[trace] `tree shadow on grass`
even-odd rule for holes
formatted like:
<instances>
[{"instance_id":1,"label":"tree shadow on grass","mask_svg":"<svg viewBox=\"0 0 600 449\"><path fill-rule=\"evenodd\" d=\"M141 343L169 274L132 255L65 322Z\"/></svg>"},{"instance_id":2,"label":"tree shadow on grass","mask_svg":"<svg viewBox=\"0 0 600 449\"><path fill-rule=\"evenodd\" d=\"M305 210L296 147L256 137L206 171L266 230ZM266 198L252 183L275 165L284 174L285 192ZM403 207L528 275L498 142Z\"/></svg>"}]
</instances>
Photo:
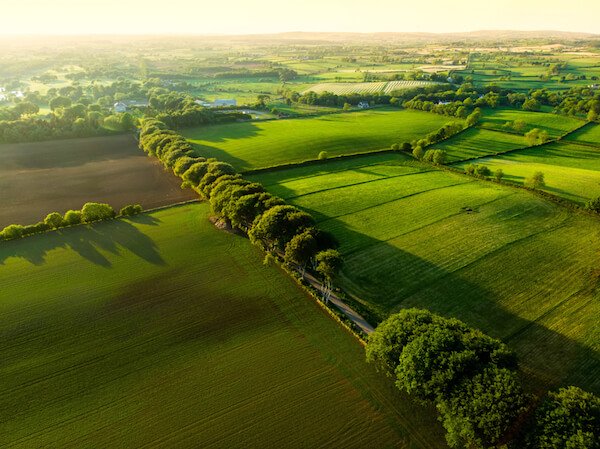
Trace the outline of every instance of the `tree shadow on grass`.
<instances>
[{"instance_id":1,"label":"tree shadow on grass","mask_svg":"<svg viewBox=\"0 0 600 449\"><path fill-rule=\"evenodd\" d=\"M151 215L145 214L140 214L132 216L126 218L128 221L139 224L150 225L155 226L162 222L161 221L161 220Z\"/></svg>"},{"instance_id":2,"label":"tree shadow on grass","mask_svg":"<svg viewBox=\"0 0 600 449\"><path fill-rule=\"evenodd\" d=\"M350 227L339 219L331 218L327 221L327 229L335 229L335 235L342 245L341 249L350 242L359 242L360 249L347 256L345 265L339 278L340 286L373 315L379 321L402 308L415 307L427 309L444 316L458 318L492 336L504 340L518 354L527 377L526 382L531 389L547 389L573 384L595 393L600 393L600 354L596 347L583 344L537 322L563 305L569 298L554 297L550 304L541 303L538 319L527 319L508 309L502 302L507 299L506 293L488 288L485 283L469 280L461 269L451 271L388 242L374 238ZM537 280L527 289L531 301L545 288L543 280ZM592 301L600 295L600 285L591 285L588 294ZM523 280L507 278L507 288L514 282L516 286ZM324 216L317 211L303 208L314 216ZM581 324L574 318L570 327L575 328ZM584 329L589 337L593 329ZM563 316L562 321L568 320L569 316ZM492 280L495 273L489 273ZM429 238L425 233L423 239Z\"/></svg>"},{"instance_id":3,"label":"tree shadow on grass","mask_svg":"<svg viewBox=\"0 0 600 449\"><path fill-rule=\"evenodd\" d=\"M165 265L166 263L158 251L157 247L153 240L127 221L118 219L84 226L76 226L21 239L0 243L0 265L4 264L5 260L12 257L24 259L35 265L43 265L46 261L47 254L52 250L61 248L75 251L83 258L99 266L109 268L113 265L103 252L119 255L125 250L154 265Z\"/></svg>"}]
</instances>

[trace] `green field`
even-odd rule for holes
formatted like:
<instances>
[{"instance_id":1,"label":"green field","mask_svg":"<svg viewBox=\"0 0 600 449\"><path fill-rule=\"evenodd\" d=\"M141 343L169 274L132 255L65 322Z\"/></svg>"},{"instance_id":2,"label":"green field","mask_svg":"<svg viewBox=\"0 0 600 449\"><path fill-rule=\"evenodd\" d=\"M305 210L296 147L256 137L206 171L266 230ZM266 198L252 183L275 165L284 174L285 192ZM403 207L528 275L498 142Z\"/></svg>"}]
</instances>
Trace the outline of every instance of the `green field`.
<instances>
[{"instance_id":1,"label":"green field","mask_svg":"<svg viewBox=\"0 0 600 449\"><path fill-rule=\"evenodd\" d=\"M546 186L543 190L560 197L582 204L591 198L600 197L600 148L596 148L585 145L579 145L572 142L559 142L545 145L496 157L482 158L476 162L487 166L493 171L501 168L505 174L504 180L522 184L537 171L544 173Z\"/></svg>"},{"instance_id":2,"label":"green field","mask_svg":"<svg viewBox=\"0 0 600 449\"><path fill-rule=\"evenodd\" d=\"M592 145L600 147L600 125L591 123L567 136L566 140L575 142L583 144Z\"/></svg>"},{"instance_id":3,"label":"green field","mask_svg":"<svg viewBox=\"0 0 600 449\"><path fill-rule=\"evenodd\" d=\"M585 123L582 120L562 115L539 112L534 112L518 110L496 109L486 109L481 120L480 125L482 127L499 130L503 130L503 125L508 122L513 122L517 120L522 121L527 125L523 132L526 132L534 128L546 130L551 137L558 137L567 133L579 127Z\"/></svg>"},{"instance_id":4,"label":"green field","mask_svg":"<svg viewBox=\"0 0 600 449\"><path fill-rule=\"evenodd\" d=\"M437 84L429 81L391 81L387 82L362 82L322 83L309 87L305 92L311 91L318 93L328 92L338 95L347 95L356 93L361 94L369 94L384 93L388 94L392 92L407 89L415 89L415 88L431 86Z\"/></svg>"},{"instance_id":5,"label":"green field","mask_svg":"<svg viewBox=\"0 0 600 449\"><path fill-rule=\"evenodd\" d=\"M468 159L481 157L486 155L498 153L528 146L524 137L517 135L477 128L471 128L449 139L434 145L432 148L445 150L447 153L447 161L452 162Z\"/></svg>"},{"instance_id":6,"label":"green field","mask_svg":"<svg viewBox=\"0 0 600 449\"><path fill-rule=\"evenodd\" d=\"M89 226L81 226L0 244L0 311L3 337L0 343L0 407L2 411L1 446L28 448L35 447L374 447L437 448L445 446L433 411L421 409L402 398L392 384L365 364L363 348L276 268L262 266L262 254L245 239L215 229L207 220L208 205L192 204L141 215L131 220L117 220Z\"/></svg>"},{"instance_id":7,"label":"green field","mask_svg":"<svg viewBox=\"0 0 600 449\"><path fill-rule=\"evenodd\" d=\"M423 172L394 160L390 162L354 159L354 166L331 163L258 175L252 178L266 183L270 190L316 215L320 227L331 232L339 239L346 262L340 280L341 286L381 319L401 307L423 307L444 315L457 317L507 342L516 349L535 384L576 384L594 391L600 390L599 336L596 318L600 312L600 293L597 289L600 243L597 220L577 215L526 192L441 171ZM332 185L328 168L335 172L336 183Z\"/></svg>"},{"instance_id":8,"label":"green field","mask_svg":"<svg viewBox=\"0 0 600 449\"><path fill-rule=\"evenodd\" d=\"M207 157L214 157L232 164L239 170L246 170L307 160L316 159L321 151L326 151L331 156L389 148L392 143L410 141L438 129L450 120L448 117L421 111L376 109L362 112L334 114L313 118L240 123L188 129L181 133L193 143L199 155Z\"/></svg>"}]
</instances>

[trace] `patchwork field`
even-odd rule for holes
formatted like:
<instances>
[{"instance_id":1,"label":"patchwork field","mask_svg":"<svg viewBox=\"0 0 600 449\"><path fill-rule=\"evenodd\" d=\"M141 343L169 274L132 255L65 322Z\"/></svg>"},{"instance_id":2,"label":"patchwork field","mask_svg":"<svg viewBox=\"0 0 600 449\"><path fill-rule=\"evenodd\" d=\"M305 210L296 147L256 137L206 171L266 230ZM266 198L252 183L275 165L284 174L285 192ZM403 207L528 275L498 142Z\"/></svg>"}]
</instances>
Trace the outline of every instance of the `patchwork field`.
<instances>
[{"instance_id":1,"label":"patchwork field","mask_svg":"<svg viewBox=\"0 0 600 449\"><path fill-rule=\"evenodd\" d=\"M546 130L551 137L557 137L565 134L581 126L584 122L575 118L555 114L515 110L497 109L486 109L482 117L480 125L482 127L499 130L504 130L503 126L508 122L520 121L524 122L526 126L523 133L535 128Z\"/></svg>"},{"instance_id":2,"label":"patchwork field","mask_svg":"<svg viewBox=\"0 0 600 449\"><path fill-rule=\"evenodd\" d=\"M446 117L421 111L376 109L362 112L335 114L312 118L239 123L187 129L181 133L194 144L198 154L207 157L214 157L232 164L239 170L246 170L306 160L316 159L321 151L326 151L331 156L389 148L392 143L410 141L438 129L450 120Z\"/></svg>"},{"instance_id":3,"label":"patchwork field","mask_svg":"<svg viewBox=\"0 0 600 449\"><path fill-rule=\"evenodd\" d=\"M397 90L412 89L437 84L430 81L390 81L388 82L358 82L352 83L348 82L336 83L322 83L312 86L304 91L304 93L311 91L316 93L329 92L338 95L346 95L355 93L366 94L384 93L388 94Z\"/></svg>"},{"instance_id":4,"label":"patchwork field","mask_svg":"<svg viewBox=\"0 0 600 449\"><path fill-rule=\"evenodd\" d=\"M591 145L595 146L600 147L600 125L591 123L585 126L566 137L566 140L576 142L582 144Z\"/></svg>"},{"instance_id":5,"label":"patchwork field","mask_svg":"<svg viewBox=\"0 0 600 449\"><path fill-rule=\"evenodd\" d=\"M560 197L582 204L591 198L600 197L600 147L591 147L587 145L580 145L573 142L553 143L500 156L480 159L476 162L487 166L493 171L501 168L505 174L504 179L522 185L528 177L532 176L534 172L541 171L544 175L546 185L543 190Z\"/></svg>"},{"instance_id":6,"label":"patchwork field","mask_svg":"<svg viewBox=\"0 0 600 449\"><path fill-rule=\"evenodd\" d=\"M118 220L85 227L81 226L0 244L0 314L3 324L0 346L0 396L2 445L12 447L290 447L377 447L444 448L443 437L432 410L425 410L403 399L391 383L364 363L364 351L357 341L339 327L287 277L276 268L262 266L262 254L245 239L216 230L207 220L208 205L197 204L165 209L130 220Z\"/></svg>"},{"instance_id":7,"label":"patchwork field","mask_svg":"<svg viewBox=\"0 0 600 449\"><path fill-rule=\"evenodd\" d=\"M507 342L516 349L531 379L550 385L574 383L597 393L600 389L600 336L595 317L600 313L598 282L600 236L597 219L575 214L526 192L441 171L423 171L397 158L389 161L362 158L340 164L336 162L257 175L252 178L265 183L269 189L315 215L321 227L331 232L339 239L346 262L340 279L340 285L380 319L403 307L423 307L445 315L457 317Z\"/></svg>"},{"instance_id":8,"label":"patchwork field","mask_svg":"<svg viewBox=\"0 0 600 449\"><path fill-rule=\"evenodd\" d=\"M453 162L468 159L481 157L487 155L511 150L528 146L523 136L478 128L471 128L449 139L434 145L432 148L445 150L447 153L447 162Z\"/></svg>"},{"instance_id":9,"label":"patchwork field","mask_svg":"<svg viewBox=\"0 0 600 449\"><path fill-rule=\"evenodd\" d=\"M48 213L56 211L62 213L70 209L80 209L83 204L90 201L105 202L118 209L127 204L138 203L147 209L195 198L193 191L180 189L180 180L164 170L158 161L148 157L138 148L135 139L130 135L114 136L50 141L31 143L0 145L0 228L10 224L31 224L43 219Z\"/></svg>"}]
</instances>

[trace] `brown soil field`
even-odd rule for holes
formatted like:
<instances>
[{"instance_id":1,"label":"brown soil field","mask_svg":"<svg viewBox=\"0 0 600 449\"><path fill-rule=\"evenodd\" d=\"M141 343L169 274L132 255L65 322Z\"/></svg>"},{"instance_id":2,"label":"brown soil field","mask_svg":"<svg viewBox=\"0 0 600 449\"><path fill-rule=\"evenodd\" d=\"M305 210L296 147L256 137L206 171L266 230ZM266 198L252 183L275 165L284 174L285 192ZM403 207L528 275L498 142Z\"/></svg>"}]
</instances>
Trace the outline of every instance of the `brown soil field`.
<instances>
[{"instance_id":1,"label":"brown soil field","mask_svg":"<svg viewBox=\"0 0 600 449\"><path fill-rule=\"evenodd\" d=\"M180 188L181 180L166 170L156 159L147 157L139 148L132 134L100 137L0 145L0 229L10 224L31 224L42 220L48 213L56 211L62 213L70 209L80 209L83 204L90 201L108 203L117 210L128 204L140 204L146 209L197 198L193 191Z\"/></svg>"}]
</instances>

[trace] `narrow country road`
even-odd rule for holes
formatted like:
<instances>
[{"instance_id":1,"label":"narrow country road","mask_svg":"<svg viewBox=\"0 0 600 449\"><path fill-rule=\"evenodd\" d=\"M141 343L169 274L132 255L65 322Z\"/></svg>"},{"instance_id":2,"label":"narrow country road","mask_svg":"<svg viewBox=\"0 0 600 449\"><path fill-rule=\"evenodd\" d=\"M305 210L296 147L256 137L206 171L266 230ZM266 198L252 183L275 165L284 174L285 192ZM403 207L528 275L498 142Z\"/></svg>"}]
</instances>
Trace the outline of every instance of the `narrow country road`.
<instances>
[{"instance_id":1,"label":"narrow country road","mask_svg":"<svg viewBox=\"0 0 600 449\"><path fill-rule=\"evenodd\" d=\"M373 326L367 322L367 320L349 306L332 291L330 297L329 301L333 304L345 315L368 335L374 331ZM321 282L309 273L306 273L304 277L311 285L319 291L323 288Z\"/></svg>"}]
</instances>

